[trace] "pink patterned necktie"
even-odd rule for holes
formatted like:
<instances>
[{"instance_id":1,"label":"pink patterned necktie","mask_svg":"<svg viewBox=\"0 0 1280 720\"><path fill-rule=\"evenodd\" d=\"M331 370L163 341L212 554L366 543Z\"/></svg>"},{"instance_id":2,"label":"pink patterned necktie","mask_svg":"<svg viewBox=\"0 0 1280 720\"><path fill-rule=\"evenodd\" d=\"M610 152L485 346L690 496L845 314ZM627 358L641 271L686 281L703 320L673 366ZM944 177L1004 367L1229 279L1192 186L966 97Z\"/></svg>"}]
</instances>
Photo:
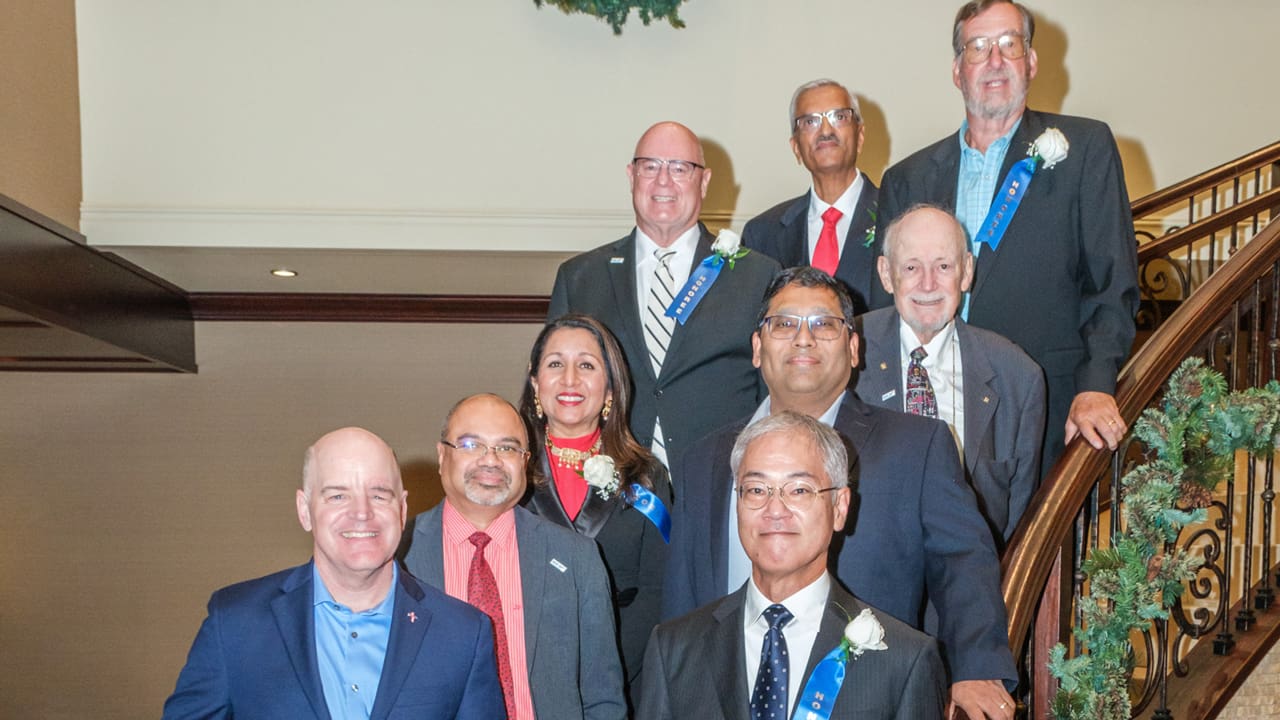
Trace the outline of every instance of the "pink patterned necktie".
<instances>
[{"instance_id":1,"label":"pink patterned necktie","mask_svg":"<svg viewBox=\"0 0 1280 720\"><path fill-rule=\"evenodd\" d=\"M844 214L833 206L827 209L822 215L823 225L814 254L812 265L833 276L838 266L839 258L836 229L836 224Z\"/></svg>"},{"instance_id":2,"label":"pink patterned necktie","mask_svg":"<svg viewBox=\"0 0 1280 720\"><path fill-rule=\"evenodd\" d=\"M516 718L512 676L504 617L496 579L484 555L485 548L491 542L491 537L484 532L476 531L468 539L476 548L469 570L467 589L467 601L487 614L492 622L495 638L494 645L499 679L502 687L508 718Z\"/></svg>"},{"instance_id":3,"label":"pink patterned necktie","mask_svg":"<svg viewBox=\"0 0 1280 720\"><path fill-rule=\"evenodd\" d=\"M938 414L936 397L930 382L928 374L922 363L927 354L923 347L918 347L909 353L911 358L907 371L907 386L906 409L908 413L936 418Z\"/></svg>"}]
</instances>

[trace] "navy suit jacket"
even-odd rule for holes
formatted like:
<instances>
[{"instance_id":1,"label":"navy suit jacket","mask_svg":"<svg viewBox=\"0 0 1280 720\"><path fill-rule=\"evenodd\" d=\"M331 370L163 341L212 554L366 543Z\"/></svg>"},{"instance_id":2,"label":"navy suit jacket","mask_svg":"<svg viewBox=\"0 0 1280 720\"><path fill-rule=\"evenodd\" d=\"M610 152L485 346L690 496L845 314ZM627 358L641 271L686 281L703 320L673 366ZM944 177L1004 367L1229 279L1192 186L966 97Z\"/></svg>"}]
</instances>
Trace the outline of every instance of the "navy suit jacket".
<instances>
[{"instance_id":1,"label":"navy suit jacket","mask_svg":"<svg viewBox=\"0 0 1280 720\"><path fill-rule=\"evenodd\" d=\"M535 715L558 720L625 720L627 713L608 579L596 543L520 508L515 507L515 517L524 613L526 659ZM436 588L444 589L442 503L416 517L413 540L405 560L408 569Z\"/></svg>"},{"instance_id":2,"label":"navy suit jacket","mask_svg":"<svg viewBox=\"0 0 1280 720\"><path fill-rule=\"evenodd\" d=\"M1006 611L1000 591L999 565L993 540L965 478L950 431L941 421L870 406L847 392L837 415L835 426L857 453L851 483L857 506L845 528L832 542L832 574L867 603L914 627L921 627L926 595L938 610L940 626L938 636L952 681L979 679L1016 680L1016 671L1008 645ZM728 460L734 440L748 420L748 416L709 435L688 453L681 465L664 597L664 617L676 617L724 595L728 579L727 558L730 535L729 498L734 483Z\"/></svg>"},{"instance_id":3,"label":"navy suit jacket","mask_svg":"<svg viewBox=\"0 0 1280 720\"><path fill-rule=\"evenodd\" d=\"M957 317L954 326L962 367L964 430L964 460L968 478L1000 548L1012 535L1038 484L1045 417L1045 386L1042 369L1016 345L995 333L969 325ZM865 365L858 374L855 389L864 402L893 410L905 410L902 388L903 369L900 338L901 324L897 308L890 307L868 313L857 320L865 351Z\"/></svg>"},{"instance_id":4,"label":"navy suit jacket","mask_svg":"<svg viewBox=\"0 0 1280 720\"><path fill-rule=\"evenodd\" d=\"M646 656L637 720L749 720L749 690L746 685L746 666L759 662L759 656L744 656L744 587L720 600L655 628ZM942 718L945 699L943 667L932 639L885 614L874 612L884 629L886 650L868 652L848 662L843 685L831 710L834 720L929 720ZM839 645L846 623L867 607L834 582L815 641L809 654L801 689L822 657Z\"/></svg>"},{"instance_id":5,"label":"navy suit jacket","mask_svg":"<svg viewBox=\"0 0 1280 720\"><path fill-rule=\"evenodd\" d=\"M1133 344L1138 303L1136 244L1130 207L1118 150L1108 126L1096 120L1027 110L1014 134L1001 171L1000 182L1042 132L1054 126L1063 132L1070 146L1068 156L1052 168L1041 168L1036 172L997 250L983 247L977 259L968 322L1007 337L1029 354L1046 372L1048 406L1044 465L1051 465L1061 453L1065 422L1073 396L1083 390L1114 394L1118 373ZM953 133L888 169L882 180L878 224L880 231L913 204L930 201L954 212L960 159L958 135ZM881 288L873 288L872 309L892 305L892 298Z\"/></svg>"},{"instance_id":6,"label":"navy suit jacket","mask_svg":"<svg viewBox=\"0 0 1280 720\"><path fill-rule=\"evenodd\" d=\"M281 718L330 718L319 674L313 617L313 564L308 564L218 590L209 600L208 615L198 633L172 696L165 702L164 719L193 718L223 718L277 720ZM384 664L371 716L373 720L448 718L490 720L506 715L495 665L492 624L480 611L422 584L404 571L396 584L392 622Z\"/></svg>"},{"instance_id":7,"label":"navy suit jacket","mask_svg":"<svg viewBox=\"0 0 1280 720\"><path fill-rule=\"evenodd\" d=\"M812 190L802 195L779 204L749 221L742 232L743 244L775 259L784 268L809 265L812 252L811 244L818 239L808 237L808 213ZM872 286L877 285L875 235L878 189L864 173L862 189L857 201L835 274L851 292L856 314L867 311ZM867 245L868 232L872 233L873 243Z\"/></svg>"},{"instance_id":8,"label":"navy suit jacket","mask_svg":"<svg viewBox=\"0 0 1280 720\"><path fill-rule=\"evenodd\" d=\"M654 374L645 341L636 289L635 231L626 237L570 259L560 266L550 301L548 320L572 311L592 315L610 329L624 349L634 388L630 419L631 432L642 446L651 447L655 418L661 416L668 462L673 466L688 445L711 429L751 411L768 392L751 361L750 337L755 330L756 312L766 288L780 268L774 260L755 251L735 261L734 268L723 267L715 283L683 325L676 325L659 377ZM712 235L704 227L695 254L694 267L711 254Z\"/></svg>"}]
</instances>

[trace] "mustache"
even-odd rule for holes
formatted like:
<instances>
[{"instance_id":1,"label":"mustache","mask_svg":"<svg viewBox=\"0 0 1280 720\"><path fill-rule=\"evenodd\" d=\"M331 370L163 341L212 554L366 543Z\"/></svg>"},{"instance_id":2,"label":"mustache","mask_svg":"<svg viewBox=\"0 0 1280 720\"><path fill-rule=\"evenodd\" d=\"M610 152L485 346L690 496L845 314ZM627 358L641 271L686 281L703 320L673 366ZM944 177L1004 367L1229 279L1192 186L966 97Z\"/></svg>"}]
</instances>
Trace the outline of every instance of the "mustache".
<instances>
[{"instance_id":1,"label":"mustache","mask_svg":"<svg viewBox=\"0 0 1280 720\"><path fill-rule=\"evenodd\" d=\"M469 483L475 481L477 475L482 473L488 476L496 475L500 477L504 485L510 486L512 482L511 474L502 468L487 467L485 468L473 468L464 473L464 480Z\"/></svg>"}]
</instances>

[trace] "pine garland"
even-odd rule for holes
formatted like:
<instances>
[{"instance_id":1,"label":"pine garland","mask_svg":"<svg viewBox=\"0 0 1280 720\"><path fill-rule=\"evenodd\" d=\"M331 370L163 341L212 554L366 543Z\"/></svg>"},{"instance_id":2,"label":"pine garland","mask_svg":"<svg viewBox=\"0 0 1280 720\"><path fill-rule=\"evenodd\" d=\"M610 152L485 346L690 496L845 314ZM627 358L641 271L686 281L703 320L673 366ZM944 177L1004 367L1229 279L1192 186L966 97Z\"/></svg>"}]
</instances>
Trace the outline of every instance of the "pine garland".
<instances>
[{"instance_id":1,"label":"pine garland","mask_svg":"<svg viewBox=\"0 0 1280 720\"><path fill-rule=\"evenodd\" d=\"M678 7L686 0L534 0L535 5L540 7L545 3L557 7L566 14L581 13L597 17L609 23L615 35L620 35L624 24L633 9L637 10L639 17L646 27L654 19L665 19L675 28L684 28L684 22L678 17Z\"/></svg>"},{"instance_id":2,"label":"pine garland","mask_svg":"<svg viewBox=\"0 0 1280 720\"><path fill-rule=\"evenodd\" d=\"M1232 471L1235 450L1263 454L1275 451L1280 420L1280 382L1229 394L1223 375L1205 366L1200 358L1188 358L1170 378L1162 409L1148 408L1133 428L1134 435L1148 446L1150 460L1121 478L1123 532L1114 535L1110 548L1095 549L1081 567L1090 582L1090 596L1080 600L1082 625L1072 631L1086 652L1067 660L1065 645L1059 644L1051 652L1049 670L1061 682L1051 710L1059 720L1129 720L1131 712L1128 684L1132 671L1131 630L1147 631L1155 618L1168 618L1168 610L1182 594L1184 583L1193 578L1201 562L1175 543L1184 525L1204 521L1218 483Z\"/></svg>"}]
</instances>

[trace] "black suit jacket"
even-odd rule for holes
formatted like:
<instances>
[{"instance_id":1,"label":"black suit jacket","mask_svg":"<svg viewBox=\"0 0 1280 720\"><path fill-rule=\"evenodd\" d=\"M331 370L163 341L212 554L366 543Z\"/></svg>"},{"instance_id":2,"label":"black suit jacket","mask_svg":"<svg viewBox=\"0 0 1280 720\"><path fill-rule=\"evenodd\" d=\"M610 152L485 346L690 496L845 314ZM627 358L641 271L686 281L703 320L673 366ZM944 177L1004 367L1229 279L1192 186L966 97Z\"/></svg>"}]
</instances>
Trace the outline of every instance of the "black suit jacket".
<instances>
[{"instance_id":1,"label":"black suit jacket","mask_svg":"<svg viewBox=\"0 0 1280 720\"><path fill-rule=\"evenodd\" d=\"M744 657L743 619L746 587L682 618L658 625L649 644L637 720L747 720L750 716L745 666L760 659ZM944 675L934 640L879 611L875 613L885 631L886 650L868 651L847 663L844 683L833 706L831 718L838 720L906 719L925 720L943 717ZM840 644L845 624L867 606L833 582L828 603L806 665L803 687L820 659Z\"/></svg>"},{"instance_id":2,"label":"black suit jacket","mask_svg":"<svg viewBox=\"0 0 1280 720\"><path fill-rule=\"evenodd\" d=\"M667 544L657 527L638 511L628 505L617 494L605 501L593 490L589 490L585 501L576 518L571 522L554 487L546 452L541 450L539 460L547 484L535 486L526 499L525 507L545 519L593 539L599 547L610 577L624 672L630 691L641 670L646 643L661 614L663 576L667 555ZM654 492L671 512L672 507L671 485L667 474L663 471L659 477L649 478Z\"/></svg>"},{"instance_id":3,"label":"black suit jacket","mask_svg":"<svg viewBox=\"0 0 1280 720\"><path fill-rule=\"evenodd\" d=\"M683 325L676 324L660 376L655 376L648 355L636 292L635 231L627 237L572 258L560 266L551 297L548 318L553 319L570 311L591 314L613 331L625 353L635 390L629 419L632 433L641 445L651 446L656 416L661 418L669 464L674 465L691 442L711 429L752 410L767 392L751 360L750 337L754 331L756 314L765 289L779 269L777 262L755 251L737 260L731 270L726 264L715 283ZM714 237L702 227L693 265L709 256Z\"/></svg>"},{"instance_id":4,"label":"black suit jacket","mask_svg":"<svg viewBox=\"0 0 1280 720\"><path fill-rule=\"evenodd\" d=\"M1038 484L1045 415L1045 386L1042 370L1017 346L997 334L969 325L956 317L955 332L962 366L964 430L964 460L968 478L1000 548L1012 535ZM870 404L901 412L905 409L902 388L903 369L900 338L901 324L897 308L889 307L858 317L859 332L865 346L865 365L858 374L856 390L860 398Z\"/></svg>"},{"instance_id":5,"label":"black suit jacket","mask_svg":"<svg viewBox=\"0 0 1280 720\"><path fill-rule=\"evenodd\" d=\"M850 441L857 455L852 481L857 508L843 532L833 542L833 575L869 604L914 627L921 627L926 595L937 608L940 625L938 635L952 681L978 679L1016 680L1015 666L1008 646L1006 611L1000 591L999 567L993 539L964 475L950 431L941 421L869 406L848 392L838 412L835 428ZM677 474L678 488L664 600L664 617L676 617L724 595L728 581L729 503L733 482L728 460L734 439L749 419L749 415L705 437L686 455Z\"/></svg>"},{"instance_id":6,"label":"black suit jacket","mask_svg":"<svg viewBox=\"0 0 1280 720\"><path fill-rule=\"evenodd\" d=\"M983 247L977 262L968 322L1007 337L1025 350L1045 370L1048 393L1045 464L1053 463L1061 452L1064 425L1073 395L1086 390L1113 394L1119 369L1129 353L1135 334L1135 315L1139 300L1136 270L1136 241L1120 158L1110 128L1097 120L1027 110L1014 134L1002 168L1000 185L1014 163L1024 158L1031 143L1047 128L1059 128L1069 141L1069 156L1051 169L1037 170L997 250ZM954 211L961 149L955 132L888 169L882 181L878 222L880 231L912 204L929 201ZM872 297L872 308L892 305L891 297L878 287Z\"/></svg>"},{"instance_id":7,"label":"black suit jacket","mask_svg":"<svg viewBox=\"0 0 1280 720\"><path fill-rule=\"evenodd\" d=\"M784 268L810 264L811 244L818 239L808 237L808 211L810 202L811 191L781 203L750 220L745 226L742 237L745 246L759 251L775 259ZM878 191L876 186L863 174L863 188L858 197L835 275L850 289L855 304L855 314L867 311L871 287L878 283L874 236ZM873 242L867 245L867 234L872 232Z\"/></svg>"}]
</instances>

